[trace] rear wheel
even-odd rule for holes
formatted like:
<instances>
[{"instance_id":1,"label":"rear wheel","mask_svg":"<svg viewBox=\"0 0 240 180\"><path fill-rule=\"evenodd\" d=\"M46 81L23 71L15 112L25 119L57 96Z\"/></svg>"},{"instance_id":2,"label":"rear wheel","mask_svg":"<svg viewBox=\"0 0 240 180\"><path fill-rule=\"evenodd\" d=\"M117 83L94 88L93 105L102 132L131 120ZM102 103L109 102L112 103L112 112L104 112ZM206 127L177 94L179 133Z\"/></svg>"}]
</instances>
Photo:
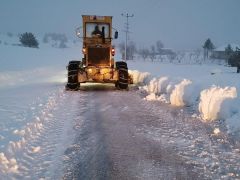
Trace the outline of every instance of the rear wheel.
<instances>
[{"instance_id":1,"label":"rear wheel","mask_svg":"<svg viewBox=\"0 0 240 180\"><path fill-rule=\"evenodd\" d=\"M66 86L66 90L78 91L77 90L79 89L80 85L80 83L78 81L78 77L79 67L81 62L79 61L70 61L68 65L68 81Z\"/></svg>"},{"instance_id":2,"label":"rear wheel","mask_svg":"<svg viewBox=\"0 0 240 180\"><path fill-rule=\"evenodd\" d=\"M120 89L127 89L128 87L128 70L127 63L125 62L116 62L116 67L118 71L119 75L118 78L119 76L118 80L115 85L117 87Z\"/></svg>"}]
</instances>

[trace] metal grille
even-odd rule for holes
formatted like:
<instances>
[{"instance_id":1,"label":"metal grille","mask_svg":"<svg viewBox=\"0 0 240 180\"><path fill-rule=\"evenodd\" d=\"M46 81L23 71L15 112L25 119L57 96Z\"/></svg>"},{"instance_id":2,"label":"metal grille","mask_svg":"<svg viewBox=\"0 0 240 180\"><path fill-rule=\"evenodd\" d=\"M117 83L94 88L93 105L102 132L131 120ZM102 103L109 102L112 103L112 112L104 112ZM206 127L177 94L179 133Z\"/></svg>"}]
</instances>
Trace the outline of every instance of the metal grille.
<instances>
[{"instance_id":1,"label":"metal grille","mask_svg":"<svg viewBox=\"0 0 240 180\"><path fill-rule=\"evenodd\" d=\"M110 65L110 48L98 48L92 47L88 49L88 65Z\"/></svg>"}]
</instances>

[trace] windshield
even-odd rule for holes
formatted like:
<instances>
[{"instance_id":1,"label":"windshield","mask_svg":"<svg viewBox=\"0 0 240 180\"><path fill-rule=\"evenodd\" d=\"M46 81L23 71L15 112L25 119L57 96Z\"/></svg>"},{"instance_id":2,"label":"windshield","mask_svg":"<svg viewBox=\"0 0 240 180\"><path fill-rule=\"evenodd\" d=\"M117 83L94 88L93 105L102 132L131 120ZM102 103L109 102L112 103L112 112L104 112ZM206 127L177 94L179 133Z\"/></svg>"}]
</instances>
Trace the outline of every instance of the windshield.
<instances>
[{"instance_id":1,"label":"windshield","mask_svg":"<svg viewBox=\"0 0 240 180\"><path fill-rule=\"evenodd\" d=\"M103 23L86 23L86 37L103 37L103 33L105 38L109 38L110 35L109 30L109 24Z\"/></svg>"}]
</instances>

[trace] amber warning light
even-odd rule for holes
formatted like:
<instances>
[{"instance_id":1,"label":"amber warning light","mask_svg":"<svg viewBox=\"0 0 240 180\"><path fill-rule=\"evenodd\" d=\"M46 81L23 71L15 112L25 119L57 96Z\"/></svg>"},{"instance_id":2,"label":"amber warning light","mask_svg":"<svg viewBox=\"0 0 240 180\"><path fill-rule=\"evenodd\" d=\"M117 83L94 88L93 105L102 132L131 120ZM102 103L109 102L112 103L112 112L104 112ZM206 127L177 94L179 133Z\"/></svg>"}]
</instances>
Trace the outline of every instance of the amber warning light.
<instances>
[{"instance_id":1,"label":"amber warning light","mask_svg":"<svg viewBox=\"0 0 240 180\"><path fill-rule=\"evenodd\" d=\"M111 53L113 57L115 54L115 48L112 48Z\"/></svg>"},{"instance_id":2,"label":"amber warning light","mask_svg":"<svg viewBox=\"0 0 240 180\"><path fill-rule=\"evenodd\" d=\"M86 48L84 48L86 47L82 48L82 53L85 54L86 54Z\"/></svg>"}]
</instances>

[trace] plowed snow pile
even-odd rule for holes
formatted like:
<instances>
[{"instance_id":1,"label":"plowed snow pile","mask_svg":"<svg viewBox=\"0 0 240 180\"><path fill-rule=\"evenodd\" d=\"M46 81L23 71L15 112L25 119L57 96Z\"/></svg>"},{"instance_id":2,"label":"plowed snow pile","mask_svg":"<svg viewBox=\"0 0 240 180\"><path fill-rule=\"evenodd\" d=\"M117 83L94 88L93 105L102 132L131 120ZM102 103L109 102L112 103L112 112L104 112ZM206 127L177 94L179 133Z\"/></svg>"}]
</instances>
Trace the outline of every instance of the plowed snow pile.
<instances>
[{"instance_id":1,"label":"plowed snow pile","mask_svg":"<svg viewBox=\"0 0 240 180\"><path fill-rule=\"evenodd\" d=\"M235 98L237 97L237 92L235 87L227 87L223 88L214 86L208 89L202 91L200 96L199 111L201 114L203 119L212 121L218 119L226 119L232 116L234 111L232 110L237 109L233 106Z\"/></svg>"},{"instance_id":2,"label":"plowed snow pile","mask_svg":"<svg viewBox=\"0 0 240 180\"><path fill-rule=\"evenodd\" d=\"M210 70L210 74L214 71L217 75L213 76L209 75L210 79L203 78L199 82L199 76L188 74L191 79L168 76L164 75L158 78L153 76L146 72L142 73L138 71L129 71L133 76L135 84L139 84L144 85L139 88L144 91L148 94L144 99L151 101L160 101L164 103L168 103L174 106L185 106L192 107L198 115L201 118L206 121L222 120L226 120L226 122L230 132L234 132L240 129L240 102L238 96L239 87L230 87L225 85L227 84L231 85L231 81L227 81L229 77L225 78L227 83L220 82L220 77L218 77L218 84L223 86L215 86L211 85L211 78L217 78L214 76L219 76L224 71L215 69L211 71Z\"/></svg>"}]
</instances>

